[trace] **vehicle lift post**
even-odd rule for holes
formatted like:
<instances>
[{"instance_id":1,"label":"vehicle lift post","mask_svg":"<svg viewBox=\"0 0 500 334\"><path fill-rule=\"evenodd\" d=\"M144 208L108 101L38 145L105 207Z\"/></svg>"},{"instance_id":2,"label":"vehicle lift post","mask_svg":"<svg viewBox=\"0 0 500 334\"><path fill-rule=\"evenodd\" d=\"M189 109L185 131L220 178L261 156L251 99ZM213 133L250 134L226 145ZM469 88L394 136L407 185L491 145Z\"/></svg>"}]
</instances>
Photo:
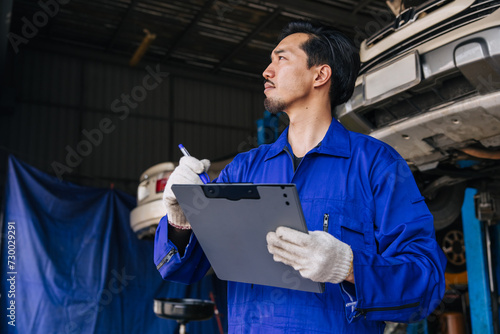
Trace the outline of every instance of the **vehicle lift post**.
<instances>
[{"instance_id":1,"label":"vehicle lift post","mask_svg":"<svg viewBox=\"0 0 500 334\"><path fill-rule=\"evenodd\" d=\"M463 226L468 282L469 300L472 334L491 334L498 333L498 292L497 288L499 275L498 274L499 268L498 262L500 251L499 243L500 239L500 228L496 223L498 219L495 211L495 202L490 196L490 192L467 188L465 194L464 203L462 207Z\"/></svg>"}]
</instances>

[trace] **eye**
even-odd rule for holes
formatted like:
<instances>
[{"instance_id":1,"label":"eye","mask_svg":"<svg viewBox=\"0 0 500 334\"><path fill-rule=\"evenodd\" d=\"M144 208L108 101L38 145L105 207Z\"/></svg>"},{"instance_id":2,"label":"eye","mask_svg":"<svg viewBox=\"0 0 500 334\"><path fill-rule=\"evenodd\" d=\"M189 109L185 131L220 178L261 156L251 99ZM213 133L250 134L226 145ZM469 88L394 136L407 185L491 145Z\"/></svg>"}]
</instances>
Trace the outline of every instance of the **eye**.
<instances>
[{"instance_id":1,"label":"eye","mask_svg":"<svg viewBox=\"0 0 500 334\"><path fill-rule=\"evenodd\" d=\"M278 59L281 60L286 59L284 56L279 56Z\"/></svg>"}]
</instances>

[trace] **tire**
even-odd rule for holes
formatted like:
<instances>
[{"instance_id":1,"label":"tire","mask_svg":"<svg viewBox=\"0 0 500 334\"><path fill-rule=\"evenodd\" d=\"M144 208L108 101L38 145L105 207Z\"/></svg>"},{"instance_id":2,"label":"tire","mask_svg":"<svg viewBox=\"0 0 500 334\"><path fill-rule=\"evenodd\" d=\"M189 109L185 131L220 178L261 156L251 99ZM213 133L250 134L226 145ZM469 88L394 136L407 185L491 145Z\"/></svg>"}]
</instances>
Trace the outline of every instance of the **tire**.
<instances>
[{"instance_id":1,"label":"tire","mask_svg":"<svg viewBox=\"0 0 500 334\"><path fill-rule=\"evenodd\" d=\"M434 218L434 226L436 231L439 231L449 226L457 219L460 214L463 203L466 185L465 183L461 183L455 185L441 188L432 200L426 199L426 203Z\"/></svg>"},{"instance_id":2,"label":"tire","mask_svg":"<svg viewBox=\"0 0 500 334\"><path fill-rule=\"evenodd\" d=\"M462 225L462 218L461 215L448 227L436 233L436 240L443 251L447 259L446 273L460 273L466 271L466 264L465 249Z\"/></svg>"}]
</instances>

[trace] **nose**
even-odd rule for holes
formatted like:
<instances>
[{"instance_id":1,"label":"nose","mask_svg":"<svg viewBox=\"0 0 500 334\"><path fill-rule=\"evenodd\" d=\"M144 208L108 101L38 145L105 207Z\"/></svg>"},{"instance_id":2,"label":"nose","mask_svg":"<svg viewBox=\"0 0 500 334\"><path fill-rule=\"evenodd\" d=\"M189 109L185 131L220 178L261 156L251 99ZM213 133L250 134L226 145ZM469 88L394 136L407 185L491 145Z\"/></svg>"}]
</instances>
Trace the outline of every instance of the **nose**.
<instances>
[{"instance_id":1,"label":"nose","mask_svg":"<svg viewBox=\"0 0 500 334\"><path fill-rule=\"evenodd\" d=\"M274 71L272 64L271 62L262 74L265 79L271 78L274 77L275 72Z\"/></svg>"}]
</instances>

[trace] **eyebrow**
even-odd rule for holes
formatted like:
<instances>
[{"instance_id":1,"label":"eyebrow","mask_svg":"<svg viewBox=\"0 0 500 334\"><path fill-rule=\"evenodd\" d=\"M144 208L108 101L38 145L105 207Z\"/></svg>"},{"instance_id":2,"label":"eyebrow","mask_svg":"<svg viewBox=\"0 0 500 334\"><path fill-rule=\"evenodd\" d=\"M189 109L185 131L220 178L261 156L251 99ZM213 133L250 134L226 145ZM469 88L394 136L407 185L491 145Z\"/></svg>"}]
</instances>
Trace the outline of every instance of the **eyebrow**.
<instances>
[{"instance_id":1,"label":"eyebrow","mask_svg":"<svg viewBox=\"0 0 500 334\"><path fill-rule=\"evenodd\" d=\"M289 51L282 49L277 50L273 51L274 56L275 55L279 55L279 54L288 52ZM272 60L272 55L270 55L270 59Z\"/></svg>"}]
</instances>

